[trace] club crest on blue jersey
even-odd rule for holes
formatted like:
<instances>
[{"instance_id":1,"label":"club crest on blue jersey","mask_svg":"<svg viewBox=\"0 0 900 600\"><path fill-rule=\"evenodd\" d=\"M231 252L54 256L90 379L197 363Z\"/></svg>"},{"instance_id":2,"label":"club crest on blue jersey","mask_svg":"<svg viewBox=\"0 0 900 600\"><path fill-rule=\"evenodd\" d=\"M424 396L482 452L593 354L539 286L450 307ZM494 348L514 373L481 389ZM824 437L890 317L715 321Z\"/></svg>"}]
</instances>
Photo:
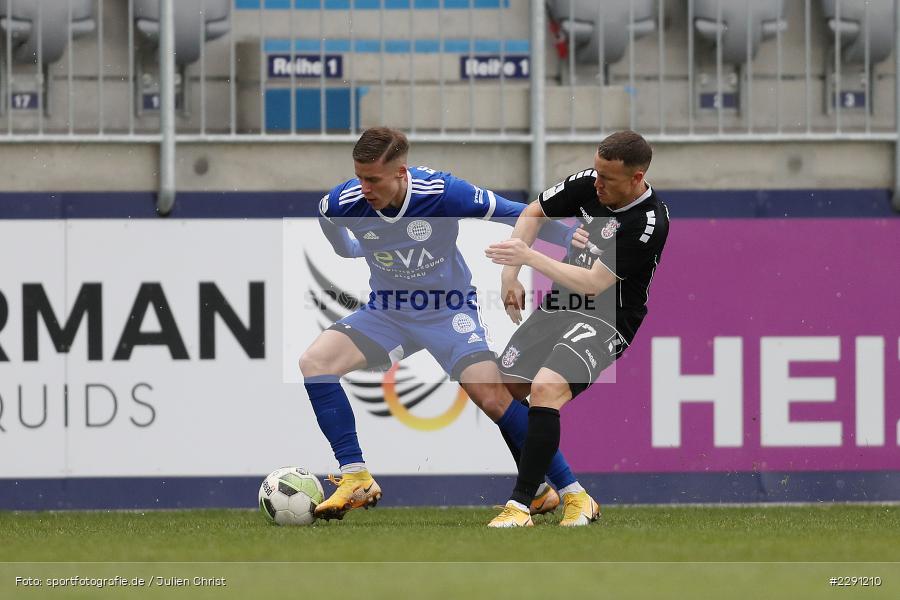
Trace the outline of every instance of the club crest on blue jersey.
<instances>
[{"instance_id":1,"label":"club crest on blue jersey","mask_svg":"<svg viewBox=\"0 0 900 600\"><path fill-rule=\"evenodd\" d=\"M432 233L432 226L428 221L416 219L410 222L407 226L407 233L411 239L420 242L428 240Z\"/></svg>"}]
</instances>

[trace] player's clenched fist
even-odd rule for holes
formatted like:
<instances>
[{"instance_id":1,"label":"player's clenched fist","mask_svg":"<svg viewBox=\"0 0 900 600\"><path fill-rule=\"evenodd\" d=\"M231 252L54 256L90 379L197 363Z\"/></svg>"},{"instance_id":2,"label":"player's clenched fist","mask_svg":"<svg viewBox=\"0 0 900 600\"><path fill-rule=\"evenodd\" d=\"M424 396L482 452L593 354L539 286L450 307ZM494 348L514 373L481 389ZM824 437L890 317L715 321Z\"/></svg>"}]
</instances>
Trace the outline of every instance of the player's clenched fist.
<instances>
[{"instance_id":1,"label":"player's clenched fist","mask_svg":"<svg viewBox=\"0 0 900 600\"><path fill-rule=\"evenodd\" d=\"M572 245L579 249L583 249L588 247L589 242L589 234L582 224L574 232L572 236Z\"/></svg>"}]
</instances>

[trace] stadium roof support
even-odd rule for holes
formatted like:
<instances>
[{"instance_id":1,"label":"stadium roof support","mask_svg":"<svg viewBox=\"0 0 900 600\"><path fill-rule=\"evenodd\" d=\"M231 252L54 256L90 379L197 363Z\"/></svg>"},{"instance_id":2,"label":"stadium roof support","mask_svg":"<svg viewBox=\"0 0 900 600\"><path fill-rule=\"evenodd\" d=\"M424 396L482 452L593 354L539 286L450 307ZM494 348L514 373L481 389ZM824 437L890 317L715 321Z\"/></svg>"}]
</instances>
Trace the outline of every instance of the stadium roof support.
<instances>
[{"instance_id":1,"label":"stadium roof support","mask_svg":"<svg viewBox=\"0 0 900 600\"><path fill-rule=\"evenodd\" d=\"M536 198L544 188L546 156L545 91L545 54L542 50L545 46L545 33L546 23L545 6L543 0L531 0L531 48L536 50L531 51L531 65L532 71L530 95L530 109L531 113L530 184L531 198Z\"/></svg>"},{"instance_id":2,"label":"stadium roof support","mask_svg":"<svg viewBox=\"0 0 900 600\"><path fill-rule=\"evenodd\" d=\"M173 208L176 193L175 184L175 98L174 15L173 0L160 0L160 35L159 52L160 74L160 126L161 132L159 173L160 177L160 187L157 199L157 212L163 216L168 215Z\"/></svg>"}]
</instances>

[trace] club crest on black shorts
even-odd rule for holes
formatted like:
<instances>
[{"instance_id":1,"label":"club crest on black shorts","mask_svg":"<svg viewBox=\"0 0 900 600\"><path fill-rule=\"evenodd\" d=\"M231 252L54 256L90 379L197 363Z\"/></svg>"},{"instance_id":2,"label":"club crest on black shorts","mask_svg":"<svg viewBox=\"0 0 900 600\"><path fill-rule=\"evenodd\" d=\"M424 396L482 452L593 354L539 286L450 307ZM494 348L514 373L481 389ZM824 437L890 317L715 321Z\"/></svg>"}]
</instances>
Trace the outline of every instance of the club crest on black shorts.
<instances>
[{"instance_id":1,"label":"club crest on black shorts","mask_svg":"<svg viewBox=\"0 0 900 600\"><path fill-rule=\"evenodd\" d=\"M513 366L518 359L521 353L517 348L513 346L509 346L506 350L501 359L501 363L504 368L509 368Z\"/></svg>"}]
</instances>

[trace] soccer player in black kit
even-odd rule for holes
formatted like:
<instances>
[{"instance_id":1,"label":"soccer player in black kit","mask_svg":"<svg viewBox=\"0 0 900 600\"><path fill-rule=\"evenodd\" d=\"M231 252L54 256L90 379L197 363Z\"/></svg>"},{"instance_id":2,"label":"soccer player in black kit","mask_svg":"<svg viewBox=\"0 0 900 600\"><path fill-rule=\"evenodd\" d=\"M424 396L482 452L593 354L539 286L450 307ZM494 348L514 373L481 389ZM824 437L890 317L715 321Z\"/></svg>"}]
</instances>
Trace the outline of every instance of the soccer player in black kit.
<instances>
[{"instance_id":1,"label":"soccer player in black kit","mask_svg":"<svg viewBox=\"0 0 900 600\"><path fill-rule=\"evenodd\" d=\"M512 496L501 513L490 522L489 527L532 526L528 507L560 442L560 408L594 382L628 347L646 314L650 283L659 263L668 232L668 210L644 178L653 154L645 138L632 131L619 131L602 140L594 157L594 168L577 172L541 194L518 218L511 239L489 246L485 255L502 266L502 293L510 319L519 324L524 306L524 289L517 277L522 265L528 265L553 280L553 287L540 306L513 335L498 361L507 386L517 399L530 395L528 430L518 465L518 476ZM586 250L570 246L564 261L555 260L530 248L540 229L549 219L576 217L589 233L590 244ZM598 519L600 506L582 489L562 493L567 516L577 510L579 526Z\"/></svg>"}]
</instances>

